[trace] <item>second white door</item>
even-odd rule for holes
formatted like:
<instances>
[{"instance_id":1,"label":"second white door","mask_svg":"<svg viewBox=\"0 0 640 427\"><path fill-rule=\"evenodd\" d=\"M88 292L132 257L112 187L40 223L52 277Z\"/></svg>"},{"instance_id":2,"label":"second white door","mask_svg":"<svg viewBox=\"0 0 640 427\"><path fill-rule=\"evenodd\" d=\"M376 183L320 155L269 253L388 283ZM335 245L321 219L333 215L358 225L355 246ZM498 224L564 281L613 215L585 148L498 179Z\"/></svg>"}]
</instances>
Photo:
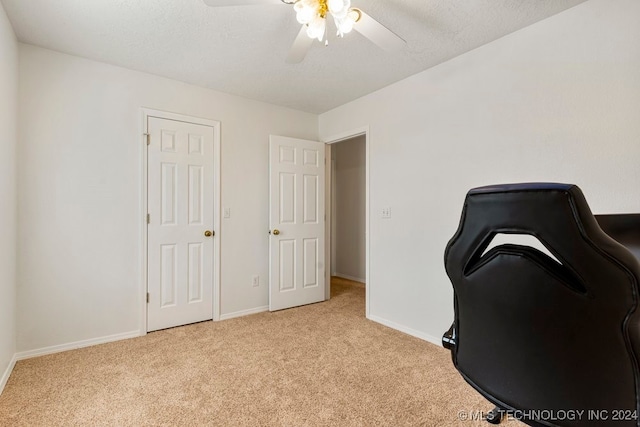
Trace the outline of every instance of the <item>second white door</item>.
<instances>
[{"instance_id":1,"label":"second white door","mask_svg":"<svg viewBox=\"0 0 640 427\"><path fill-rule=\"evenodd\" d=\"M325 297L325 144L319 142L276 136L270 136L270 145L270 256L269 309L273 311L323 301Z\"/></svg>"},{"instance_id":2,"label":"second white door","mask_svg":"<svg viewBox=\"0 0 640 427\"><path fill-rule=\"evenodd\" d=\"M148 117L147 132L151 135L148 150L148 290L147 329L151 331L213 319L214 211L214 127L155 117Z\"/></svg>"}]
</instances>

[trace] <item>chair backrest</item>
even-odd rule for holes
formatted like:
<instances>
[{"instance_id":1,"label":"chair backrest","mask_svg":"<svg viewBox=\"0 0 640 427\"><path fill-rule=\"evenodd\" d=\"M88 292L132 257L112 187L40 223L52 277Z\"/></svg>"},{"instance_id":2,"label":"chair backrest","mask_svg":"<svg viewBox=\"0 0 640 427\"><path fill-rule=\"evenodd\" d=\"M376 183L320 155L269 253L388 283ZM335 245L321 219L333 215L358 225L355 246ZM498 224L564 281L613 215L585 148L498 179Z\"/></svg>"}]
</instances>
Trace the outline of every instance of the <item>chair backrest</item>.
<instances>
[{"instance_id":1,"label":"chair backrest","mask_svg":"<svg viewBox=\"0 0 640 427\"><path fill-rule=\"evenodd\" d=\"M519 414L537 415L534 410L556 411L542 414L553 418L528 422L532 425L602 425L639 426L637 418L629 417L612 424L614 411L640 411L639 398L640 319L639 300L640 265L634 256L600 229L580 189L576 185L547 183L529 183L474 188L467 194L458 230L447 246L445 254L446 271L454 287L456 344L452 349L453 362L465 379L493 403L505 410L525 410ZM538 239L554 258L536 249L516 244L502 244L484 253L495 234L529 234ZM579 420L556 419L562 410L585 411Z\"/></svg>"}]
</instances>

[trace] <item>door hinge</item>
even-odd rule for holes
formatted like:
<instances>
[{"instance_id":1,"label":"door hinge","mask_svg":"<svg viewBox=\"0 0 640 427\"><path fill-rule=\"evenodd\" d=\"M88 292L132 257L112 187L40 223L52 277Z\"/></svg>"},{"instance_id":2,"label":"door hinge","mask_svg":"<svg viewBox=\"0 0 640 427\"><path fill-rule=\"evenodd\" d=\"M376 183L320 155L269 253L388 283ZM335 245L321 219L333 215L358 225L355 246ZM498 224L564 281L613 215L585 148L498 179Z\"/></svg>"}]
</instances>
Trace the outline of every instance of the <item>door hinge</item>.
<instances>
[{"instance_id":1,"label":"door hinge","mask_svg":"<svg viewBox=\"0 0 640 427\"><path fill-rule=\"evenodd\" d=\"M150 214L148 213L146 217L147 224L150 224Z\"/></svg>"},{"instance_id":2,"label":"door hinge","mask_svg":"<svg viewBox=\"0 0 640 427\"><path fill-rule=\"evenodd\" d=\"M146 295L146 302L149 303L150 295L148 292Z\"/></svg>"},{"instance_id":3,"label":"door hinge","mask_svg":"<svg viewBox=\"0 0 640 427\"><path fill-rule=\"evenodd\" d=\"M150 138L151 134L147 133L142 134L145 136L146 136L146 143L149 147L150 143Z\"/></svg>"}]
</instances>

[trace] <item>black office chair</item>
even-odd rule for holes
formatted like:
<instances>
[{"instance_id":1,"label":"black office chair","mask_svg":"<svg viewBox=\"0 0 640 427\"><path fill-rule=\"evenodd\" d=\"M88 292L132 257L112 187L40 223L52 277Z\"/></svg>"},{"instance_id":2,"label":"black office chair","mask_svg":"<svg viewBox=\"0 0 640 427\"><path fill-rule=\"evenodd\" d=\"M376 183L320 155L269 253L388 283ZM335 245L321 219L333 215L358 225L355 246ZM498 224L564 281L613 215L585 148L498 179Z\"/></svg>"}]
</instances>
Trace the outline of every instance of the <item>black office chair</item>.
<instances>
[{"instance_id":1,"label":"black office chair","mask_svg":"<svg viewBox=\"0 0 640 427\"><path fill-rule=\"evenodd\" d=\"M453 363L465 380L497 407L486 418L497 425L505 414L511 414L530 426L640 426L640 309L640 264L632 254L600 229L580 189L574 185L545 183L491 186L472 189L467 194L458 230L447 246L445 254L446 271L454 287L455 321L443 338L443 345L451 350ZM554 257L534 248L515 244L502 244L485 252L495 234L529 234L538 239Z\"/></svg>"}]
</instances>

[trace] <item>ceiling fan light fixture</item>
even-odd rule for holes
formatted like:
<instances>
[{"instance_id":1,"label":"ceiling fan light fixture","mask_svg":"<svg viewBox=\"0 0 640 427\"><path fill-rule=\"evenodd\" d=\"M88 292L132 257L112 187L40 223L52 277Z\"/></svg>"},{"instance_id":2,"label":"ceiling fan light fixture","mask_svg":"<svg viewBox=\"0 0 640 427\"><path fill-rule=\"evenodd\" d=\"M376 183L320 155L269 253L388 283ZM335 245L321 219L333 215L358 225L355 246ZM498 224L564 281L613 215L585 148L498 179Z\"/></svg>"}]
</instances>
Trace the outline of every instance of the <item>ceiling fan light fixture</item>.
<instances>
[{"instance_id":1,"label":"ceiling fan light fixture","mask_svg":"<svg viewBox=\"0 0 640 427\"><path fill-rule=\"evenodd\" d=\"M326 29L326 18L329 13L334 19L338 36L342 37L353 29L353 25L359 20L360 16L359 10L351 7L351 0L297 0L294 4L294 9L297 21L302 24L307 26L306 32L308 37L322 41L324 37Z\"/></svg>"},{"instance_id":2,"label":"ceiling fan light fixture","mask_svg":"<svg viewBox=\"0 0 640 427\"><path fill-rule=\"evenodd\" d=\"M326 28L326 19L318 15L308 24L307 35L311 38L315 38L321 41L324 37L325 32Z\"/></svg>"},{"instance_id":3,"label":"ceiling fan light fixture","mask_svg":"<svg viewBox=\"0 0 640 427\"><path fill-rule=\"evenodd\" d=\"M336 26L338 30L337 35L341 37L345 34L346 34L352 31L354 22L349 19L344 19L334 18L334 21Z\"/></svg>"},{"instance_id":4,"label":"ceiling fan light fixture","mask_svg":"<svg viewBox=\"0 0 640 427\"><path fill-rule=\"evenodd\" d=\"M294 9L296 13L296 18L299 23L304 24L309 24L317 15L317 7L314 7L313 1L305 0L300 0L295 3Z\"/></svg>"},{"instance_id":5,"label":"ceiling fan light fixture","mask_svg":"<svg viewBox=\"0 0 640 427\"><path fill-rule=\"evenodd\" d=\"M327 2L328 8L331 14L335 16L341 16L346 14L350 6L350 0L328 0Z\"/></svg>"},{"instance_id":6,"label":"ceiling fan light fixture","mask_svg":"<svg viewBox=\"0 0 640 427\"><path fill-rule=\"evenodd\" d=\"M335 24L338 30L337 34L341 37L348 33L352 31L356 22L360 19L361 15L360 11L355 8L350 8L344 16L345 17L340 17L334 16Z\"/></svg>"}]
</instances>

